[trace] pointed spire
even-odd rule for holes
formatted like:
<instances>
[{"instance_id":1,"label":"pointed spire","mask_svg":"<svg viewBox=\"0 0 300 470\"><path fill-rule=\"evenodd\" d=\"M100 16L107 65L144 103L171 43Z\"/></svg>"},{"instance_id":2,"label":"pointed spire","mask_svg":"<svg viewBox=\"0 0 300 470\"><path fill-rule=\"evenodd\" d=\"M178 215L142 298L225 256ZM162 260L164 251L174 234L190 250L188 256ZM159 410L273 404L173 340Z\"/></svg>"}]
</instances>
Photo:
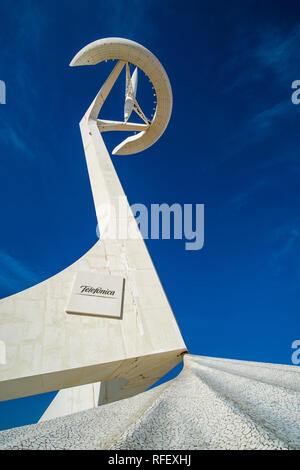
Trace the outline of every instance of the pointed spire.
<instances>
[{"instance_id":1,"label":"pointed spire","mask_svg":"<svg viewBox=\"0 0 300 470\"><path fill-rule=\"evenodd\" d=\"M135 69L131 77L130 74L130 70L128 62L126 65L126 86L125 93L124 116L124 121L127 122L131 114L133 109L134 109L136 92L137 88L138 76L138 71L137 66Z\"/></svg>"}]
</instances>

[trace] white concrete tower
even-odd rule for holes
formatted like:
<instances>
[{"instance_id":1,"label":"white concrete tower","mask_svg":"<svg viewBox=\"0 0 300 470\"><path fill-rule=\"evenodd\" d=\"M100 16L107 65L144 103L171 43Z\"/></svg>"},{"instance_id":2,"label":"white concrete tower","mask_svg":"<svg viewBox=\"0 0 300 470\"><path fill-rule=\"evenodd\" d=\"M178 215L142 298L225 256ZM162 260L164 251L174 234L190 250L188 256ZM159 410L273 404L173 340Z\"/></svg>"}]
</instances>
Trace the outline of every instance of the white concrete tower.
<instances>
[{"instance_id":1,"label":"white concrete tower","mask_svg":"<svg viewBox=\"0 0 300 470\"><path fill-rule=\"evenodd\" d=\"M105 60L117 60L115 66L81 121L80 126L101 237L94 247L75 263L55 276L22 292L0 300L0 340L6 344L6 364L0 364L0 401L55 390L69 389L58 394L43 419L68 413L95 406L100 402L105 403L132 396L146 389L182 360L186 347L175 319L102 138L101 132L113 130L138 131L115 148L113 154L123 155L140 152L153 144L163 133L168 123L172 108L172 92L166 72L155 56L142 46L132 41L118 38L108 38L91 43L80 51L71 62L71 66L96 64ZM125 122L108 121L99 117L100 109L124 66L126 71ZM156 111L152 120L146 117L136 99L137 70L130 78L129 63L141 69L149 78L153 85L157 99ZM136 112L145 123L138 124L128 122L132 111ZM99 381L107 384L99 393ZM111 235L117 227L117 237ZM125 231L129 228L131 236Z\"/></svg>"},{"instance_id":2,"label":"white concrete tower","mask_svg":"<svg viewBox=\"0 0 300 470\"><path fill-rule=\"evenodd\" d=\"M54 277L30 289L2 300L0 306L0 339L6 343L7 363L0 366L0 396L2 400L63 388L43 416L44 422L20 428L0 432L0 449L150 449L154 450L227 449L300 449L300 368L295 366L261 363L184 354L186 348L176 322L131 211L101 136L104 130L133 130L139 132L118 145L113 153L123 155L138 152L152 145L164 131L171 113L172 95L168 78L162 66L150 52L134 42L116 38L109 38L92 43L80 51L70 65L96 64L104 60L117 59L116 65L82 120L80 125L96 209L100 226L101 239L90 251L73 265ZM101 107L119 74L126 66L126 88L123 123L98 119ZM136 100L137 71L130 77L129 62L144 71L152 81L157 97L157 107L153 120L148 120ZM185 364L181 373L173 380L140 394L181 360L183 355ZM111 239L110 229L116 225L123 228L130 226L135 239ZM144 124L129 123L133 111L138 112ZM108 225L104 223L106 208L110 214ZM105 406L96 407L100 400ZM119 210L120 197L123 209ZM73 413L88 408L93 409Z\"/></svg>"}]
</instances>

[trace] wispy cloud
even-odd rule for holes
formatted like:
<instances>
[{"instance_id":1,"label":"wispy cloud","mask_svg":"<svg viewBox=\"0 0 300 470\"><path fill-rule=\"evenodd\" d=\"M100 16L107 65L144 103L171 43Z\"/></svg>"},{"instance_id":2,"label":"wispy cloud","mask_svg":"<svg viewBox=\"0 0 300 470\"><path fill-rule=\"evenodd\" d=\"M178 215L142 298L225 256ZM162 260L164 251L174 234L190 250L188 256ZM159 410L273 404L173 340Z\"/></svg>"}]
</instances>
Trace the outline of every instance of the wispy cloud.
<instances>
[{"instance_id":1,"label":"wispy cloud","mask_svg":"<svg viewBox=\"0 0 300 470\"><path fill-rule=\"evenodd\" d=\"M15 123L11 125L8 121L4 121L0 123L0 135L1 147L11 147L17 151L19 155L23 157L21 158L28 157L31 159L35 158L34 152L32 150L29 143L26 141L28 140L17 127Z\"/></svg>"},{"instance_id":2,"label":"wispy cloud","mask_svg":"<svg viewBox=\"0 0 300 470\"><path fill-rule=\"evenodd\" d=\"M0 289L7 290L12 291L12 290L20 288L20 283L23 281L27 281L30 283L38 282L38 277L34 271L28 266L23 262L9 254L3 251L0 251Z\"/></svg>"},{"instance_id":3,"label":"wispy cloud","mask_svg":"<svg viewBox=\"0 0 300 470\"><path fill-rule=\"evenodd\" d=\"M295 108L290 99L285 99L249 116L244 120L235 128L235 132L226 137L226 141L223 146L223 150L221 156L210 163L206 168L210 169L227 161L239 157L244 151L248 151L250 146L259 144L272 138L273 158L276 158L276 145L274 148L274 143L280 134L275 131L281 126L283 122L286 123L295 118L296 120ZM280 156L281 161L290 159L288 156L289 150L287 146L286 154ZM258 166L263 167L268 166L263 159ZM255 184L256 188L259 188L262 182L260 181Z\"/></svg>"},{"instance_id":4,"label":"wispy cloud","mask_svg":"<svg viewBox=\"0 0 300 470\"><path fill-rule=\"evenodd\" d=\"M292 91L291 87L292 81L299 79L298 51L300 42L300 25L285 31L274 26L268 29L251 31L242 31L239 35L239 40L230 45L231 56L223 65L221 80L223 84L218 91L223 95L231 95L233 100L234 108L233 118L240 116L234 123L234 132L228 133L219 157L210 163L209 168L222 164L226 161L235 159L251 148L256 148L269 140L274 158L278 155L276 143L280 137L280 129L295 128L289 124L299 119L300 108L292 104L291 99ZM292 142L288 142L284 158L287 159ZM267 153L266 158L270 158Z\"/></svg>"},{"instance_id":5,"label":"wispy cloud","mask_svg":"<svg viewBox=\"0 0 300 470\"><path fill-rule=\"evenodd\" d=\"M32 61L38 61L43 53L43 46L47 33L48 20L45 7L31 0L25 0L16 8L12 8L11 2L3 0L0 6L0 17L5 18L6 27L0 33L0 41L3 45L1 53L0 68L1 78L5 80L7 89L7 104L1 108L0 123L0 146L4 157L4 150L14 150L18 157L32 160L37 159L42 141L40 137L40 122L36 107L39 100L38 83L34 75ZM36 132L34 140L30 132L33 128ZM9 152L10 158L13 152ZM16 53L18 58L16 61Z\"/></svg>"},{"instance_id":6,"label":"wispy cloud","mask_svg":"<svg viewBox=\"0 0 300 470\"><path fill-rule=\"evenodd\" d=\"M274 82L281 84L287 80L289 84L287 88L290 88L290 81L298 78L299 69L298 64L298 53L300 37L300 26L297 27L289 31L283 31L276 27L267 29L259 33L255 30L255 34L247 32L240 36L238 43L233 45L232 50L232 55L228 61L223 65L225 74L231 73L235 78L231 83L224 86L223 92L229 93L236 88L240 87L244 87L244 93L248 91L244 86L255 86L267 77L270 78L270 72L272 79L272 86Z\"/></svg>"},{"instance_id":7,"label":"wispy cloud","mask_svg":"<svg viewBox=\"0 0 300 470\"><path fill-rule=\"evenodd\" d=\"M159 34L157 30L156 19L158 11L161 19L163 15L167 19L172 13L174 6L170 0L165 0L162 9L160 0L131 0L131 2L124 2L120 1L112 2L102 2L100 13L101 17L107 18L107 25L113 34L124 35L133 39L143 35L146 38L152 37L155 42Z\"/></svg>"},{"instance_id":8,"label":"wispy cloud","mask_svg":"<svg viewBox=\"0 0 300 470\"><path fill-rule=\"evenodd\" d=\"M273 234L273 243L276 247L273 251L271 257L269 265L274 275L279 275L291 260L297 263L296 269L299 273L299 267L300 235L300 221L296 220L291 224L284 225L277 227Z\"/></svg>"},{"instance_id":9,"label":"wispy cloud","mask_svg":"<svg viewBox=\"0 0 300 470\"><path fill-rule=\"evenodd\" d=\"M298 71L298 66L296 58L299 47L300 33L300 26L299 26L288 32L283 32L276 28L264 31L260 38L260 43L257 48L253 52L255 57L262 66L271 68L277 74L276 79L278 80L282 80L286 78L286 74L290 74L292 70Z\"/></svg>"},{"instance_id":10,"label":"wispy cloud","mask_svg":"<svg viewBox=\"0 0 300 470\"><path fill-rule=\"evenodd\" d=\"M259 128L264 131L271 126L274 121L275 120L280 117L286 116L293 113L293 109L290 100L284 100L260 112L253 117L250 122L250 125L255 127L256 131Z\"/></svg>"},{"instance_id":11,"label":"wispy cloud","mask_svg":"<svg viewBox=\"0 0 300 470\"><path fill-rule=\"evenodd\" d=\"M264 178L256 179L253 184L250 185L246 188L241 191L232 198L229 202L229 204L237 208L238 209L240 209L247 205L251 199L255 197L259 192L264 190L270 183L270 182L269 178L265 177Z\"/></svg>"}]
</instances>

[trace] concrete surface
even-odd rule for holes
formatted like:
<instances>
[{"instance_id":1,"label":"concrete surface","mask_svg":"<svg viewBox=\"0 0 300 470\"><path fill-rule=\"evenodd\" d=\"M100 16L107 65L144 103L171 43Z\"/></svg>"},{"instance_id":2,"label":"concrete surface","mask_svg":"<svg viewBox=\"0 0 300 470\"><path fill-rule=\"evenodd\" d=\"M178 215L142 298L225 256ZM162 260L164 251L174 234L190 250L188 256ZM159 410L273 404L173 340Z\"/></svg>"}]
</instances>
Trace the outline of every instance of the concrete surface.
<instances>
[{"instance_id":1,"label":"concrete surface","mask_svg":"<svg viewBox=\"0 0 300 470\"><path fill-rule=\"evenodd\" d=\"M167 450L218 449L300 449L300 370L296 366L292 366L220 359L200 356L185 355L183 370L176 379L136 396L90 410L30 426L0 432L0 449L163 449Z\"/></svg>"}]
</instances>

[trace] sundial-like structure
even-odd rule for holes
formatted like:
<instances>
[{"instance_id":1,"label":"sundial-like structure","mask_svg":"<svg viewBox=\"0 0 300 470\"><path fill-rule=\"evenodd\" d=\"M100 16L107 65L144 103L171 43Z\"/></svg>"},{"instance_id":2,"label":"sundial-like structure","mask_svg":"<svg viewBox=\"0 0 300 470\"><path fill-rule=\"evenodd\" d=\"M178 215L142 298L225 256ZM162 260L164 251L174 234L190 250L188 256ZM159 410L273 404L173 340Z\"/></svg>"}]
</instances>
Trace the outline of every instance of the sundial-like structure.
<instances>
[{"instance_id":1,"label":"sundial-like structure","mask_svg":"<svg viewBox=\"0 0 300 470\"><path fill-rule=\"evenodd\" d=\"M194 356L189 355L174 316L127 201L101 135L105 131L131 131L136 132L115 147L113 154L124 155L140 152L155 143L167 126L172 108L172 92L166 72L158 60L144 47L132 41L118 38L107 38L89 44L76 55L70 65L94 65L107 60L118 61L81 121L80 126L101 236L100 241L76 263L55 276L27 290L2 300L0 304L0 338L7 346L7 363L0 365L0 399L5 400L55 390L60 390L38 424L0 433L0 448L9 449L268 449L300 449L300 372L297 367ZM103 104L119 75L125 67L126 87L123 122L109 121L98 116ZM154 116L146 116L136 98L138 68L146 74L153 85L156 102ZM115 209L109 225L130 225L135 234L134 239L110 239L103 225L103 208L106 204ZM151 390L140 394L184 358L184 368L177 378ZM137 113L143 123L130 122L132 113ZM126 211L119 212L120 198Z\"/></svg>"},{"instance_id":2,"label":"sundial-like structure","mask_svg":"<svg viewBox=\"0 0 300 470\"><path fill-rule=\"evenodd\" d=\"M136 42L119 38L109 38L96 41L83 48L74 58L71 62L70 66L94 65L104 61L112 60L117 62L111 74L103 85L94 101L86 114L87 119L95 122L101 132L114 130L123 131L140 131L135 135L129 137L113 150L113 155L126 155L141 152L156 142L166 129L171 115L172 107L172 92L168 77L163 67L156 57L144 47ZM109 121L97 118L107 97L125 65L126 69L126 88L124 112L124 122ZM139 67L149 79L153 87L156 107L153 118L146 117L136 99L137 73ZM136 112L144 122L144 124L128 123L132 111ZM136 68L130 77L129 64L133 64Z\"/></svg>"}]
</instances>

